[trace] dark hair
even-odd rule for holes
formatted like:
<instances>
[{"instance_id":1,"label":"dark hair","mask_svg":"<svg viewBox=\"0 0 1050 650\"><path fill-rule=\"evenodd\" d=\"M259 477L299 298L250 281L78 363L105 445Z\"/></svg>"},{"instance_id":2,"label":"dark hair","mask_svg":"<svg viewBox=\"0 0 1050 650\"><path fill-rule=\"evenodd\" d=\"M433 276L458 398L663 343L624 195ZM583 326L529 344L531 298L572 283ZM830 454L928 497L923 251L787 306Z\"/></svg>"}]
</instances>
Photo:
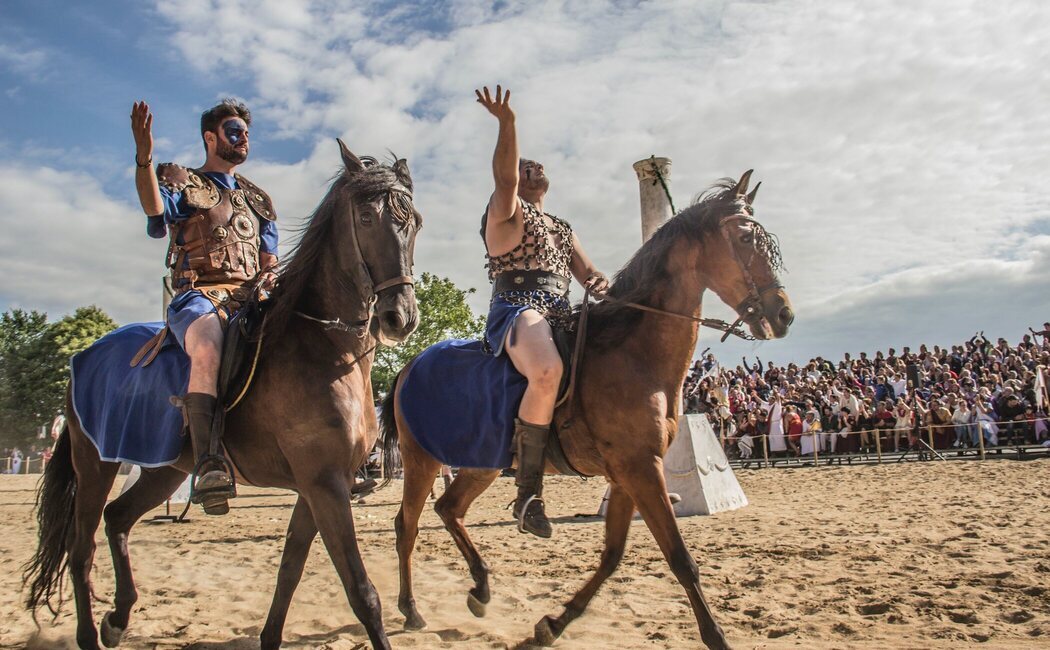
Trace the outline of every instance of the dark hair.
<instances>
[{"instance_id":1,"label":"dark hair","mask_svg":"<svg viewBox=\"0 0 1050 650\"><path fill-rule=\"evenodd\" d=\"M202 140L206 132L214 132L225 119L232 117L240 117L249 127L251 124L251 113L247 106L243 103L233 98L225 98L218 104L210 108L202 113L200 125Z\"/></svg>"}]
</instances>

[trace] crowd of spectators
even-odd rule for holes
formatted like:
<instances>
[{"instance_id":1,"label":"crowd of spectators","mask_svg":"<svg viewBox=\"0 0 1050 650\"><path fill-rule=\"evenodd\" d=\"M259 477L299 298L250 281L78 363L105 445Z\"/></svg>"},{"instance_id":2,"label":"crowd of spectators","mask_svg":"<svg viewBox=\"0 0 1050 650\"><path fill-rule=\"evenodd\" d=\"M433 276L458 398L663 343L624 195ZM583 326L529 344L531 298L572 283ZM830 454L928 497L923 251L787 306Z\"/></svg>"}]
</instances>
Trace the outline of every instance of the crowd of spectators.
<instances>
[{"instance_id":1,"label":"crowd of spectators","mask_svg":"<svg viewBox=\"0 0 1050 650\"><path fill-rule=\"evenodd\" d=\"M818 356L802 366L792 363L784 367L757 360L753 366L745 358L734 368L723 366L710 353L695 362L684 384L685 412L708 413L729 454L747 458L758 451L765 435L770 455L795 455L875 452L877 443L883 453L913 450L932 441L935 448L972 448L984 441L984 446L1050 444L1047 427L1045 373L1050 363L1050 321L1039 331L1032 330L1014 347L1001 337L994 343L979 332L968 341L948 347L920 345L916 351L906 347L852 357L848 352L838 363ZM908 379L917 376L917 385Z\"/></svg>"},{"instance_id":2,"label":"crowd of spectators","mask_svg":"<svg viewBox=\"0 0 1050 650\"><path fill-rule=\"evenodd\" d=\"M51 447L44 445L34 445L29 446L25 451L18 447L0 449L0 474L40 473L51 455Z\"/></svg>"}]
</instances>

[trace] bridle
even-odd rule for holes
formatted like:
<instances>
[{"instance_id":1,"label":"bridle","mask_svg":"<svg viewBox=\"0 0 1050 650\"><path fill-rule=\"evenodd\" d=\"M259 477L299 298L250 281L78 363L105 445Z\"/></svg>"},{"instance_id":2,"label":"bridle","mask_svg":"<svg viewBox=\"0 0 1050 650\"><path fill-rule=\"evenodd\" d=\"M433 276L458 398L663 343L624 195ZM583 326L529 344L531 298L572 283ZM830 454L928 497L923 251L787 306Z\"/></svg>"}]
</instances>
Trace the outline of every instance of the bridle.
<instances>
[{"instance_id":1,"label":"bridle","mask_svg":"<svg viewBox=\"0 0 1050 650\"><path fill-rule=\"evenodd\" d=\"M339 319L324 319L311 316L300 311L294 313L300 317L320 324L327 330L335 330L354 334L363 339L368 333L379 293L389 288L405 284L414 286L414 278L410 275L400 275L375 283L363 255L358 234L358 213L356 204L351 200L351 242L357 262L349 271L352 283L343 275L336 276L337 281L348 294L359 292L364 298L363 309L365 318L345 323ZM402 194L412 200L412 193L401 185L388 189L388 199L395 194Z\"/></svg>"},{"instance_id":2,"label":"bridle","mask_svg":"<svg viewBox=\"0 0 1050 650\"><path fill-rule=\"evenodd\" d=\"M759 287L755 283L750 267L757 252L757 242L753 236L751 250L746 261L742 260L729 231L729 225L742 222L751 224L753 232L757 233L760 227L757 221L749 214L737 213L723 219L720 225L720 229L748 286L749 292L745 298L735 309L738 315L737 319L723 335L721 342L725 341L731 333L736 334L735 330L743 323L754 324L764 319L769 320L766 315L762 299L766 293L782 289L783 285L775 275L770 283ZM754 340L753 336L748 340Z\"/></svg>"},{"instance_id":3,"label":"bridle","mask_svg":"<svg viewBox=\"0 0 1050 650\"><path fill-rule=\"evenodd\" d=\"M757 221L748 214L736 213L723 219L719 226L723 236L733 253L734 258L746 280L749 290L747 297L736 307L738 317L732 324L720 319L699 318L619 299L607 294L601 296L601 300L640 310L699 323L700 325L725 332L719 341L724 342L731 335L747 340L754 341L755 337L739 326L743 323L753 324L766 317L761 298L767 293L784 287L775 276L772 282L761 287L757 286L750 271L750 266L757 251L757 247L752 247L752 251L746 262L742 260L733 243L728 227L732 223L743 221L758 225ZM582 310L586 312L591 291L587 288Z\"/></svg>"}]
</instances>

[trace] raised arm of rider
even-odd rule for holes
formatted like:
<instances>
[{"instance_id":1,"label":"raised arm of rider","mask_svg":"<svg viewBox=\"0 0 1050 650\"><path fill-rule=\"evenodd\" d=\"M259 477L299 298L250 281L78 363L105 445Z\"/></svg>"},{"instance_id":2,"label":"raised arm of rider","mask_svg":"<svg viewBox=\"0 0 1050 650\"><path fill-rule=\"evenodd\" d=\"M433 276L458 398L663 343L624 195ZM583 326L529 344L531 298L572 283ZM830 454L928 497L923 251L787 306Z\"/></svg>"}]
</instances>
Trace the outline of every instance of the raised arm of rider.
<instances>
[{"instance_id":1,"label":"raised arm of rider","mask_svg":"<svg viewBox=\"0 0 1050 650\"><path fill-rule=\"evenodd\" d=\"M509 221L520 215L521 207L518 199L519 163L519 151L516 135L515 116L509 104L510 91L503 92L501 86L497 85L494 99L486 86L482 91L475 90L477 101L499 120L499 132L493 158L493 173L495 188L488 207L488 223L497 223Z\"/></svg>"},{"instance_id":2,"label":"raised arm of rider","mask_svg":"<svg viewBox=\"0 0 1050 650\"><path fill-rule=\"evenodd\" d=\"M134 102L131 115L131 126L136 148L135 160L136 166L135 180L136 188L142 208L147 216L157 216L164 213L164 208L152 160L153 149L152 122L153 117L148 105L144 102Z\"/></svg>"}]
</instances>

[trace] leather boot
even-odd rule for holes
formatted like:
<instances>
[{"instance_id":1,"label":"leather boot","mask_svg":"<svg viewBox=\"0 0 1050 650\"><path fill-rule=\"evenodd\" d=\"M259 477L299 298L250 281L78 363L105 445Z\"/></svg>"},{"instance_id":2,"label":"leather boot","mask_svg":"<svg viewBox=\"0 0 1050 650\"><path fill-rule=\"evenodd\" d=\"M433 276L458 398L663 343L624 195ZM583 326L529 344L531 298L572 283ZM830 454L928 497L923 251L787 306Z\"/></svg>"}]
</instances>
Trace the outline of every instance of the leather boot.
<instances>
[{"instance_id":1,"label":"leather boot","mask_svg":"<svg viewBox=\"0 0 1050 650\"><path fill-rule=\"evenodd\" d=\"M237 496L233 480L227 470L227 465L218 450L218 439L213 440L213 426L217 400L214 396L202 393L188 393L183 398L191 441L196 461L195 472L197 476L191 495L191 503L202 504L206 515L223 515L229 511L228 499Z\"/></svg>"},{"instance_id":2,"label":"leather boot","mask_svg":"<svg viewBox=\"0 0 1050 650\"><path fill-rule=\"evenodd\" d=\"M515 482L518 489L512 512L518 523L519 531L530 533L542 538L550 538L552 533L551 525L544 511L544 503L542 499L542 482L545 465L545 451L549 434L549 425L536 426L516 418L515 423L514 445L518 463Z\"/></svg>"}]
</instances>

